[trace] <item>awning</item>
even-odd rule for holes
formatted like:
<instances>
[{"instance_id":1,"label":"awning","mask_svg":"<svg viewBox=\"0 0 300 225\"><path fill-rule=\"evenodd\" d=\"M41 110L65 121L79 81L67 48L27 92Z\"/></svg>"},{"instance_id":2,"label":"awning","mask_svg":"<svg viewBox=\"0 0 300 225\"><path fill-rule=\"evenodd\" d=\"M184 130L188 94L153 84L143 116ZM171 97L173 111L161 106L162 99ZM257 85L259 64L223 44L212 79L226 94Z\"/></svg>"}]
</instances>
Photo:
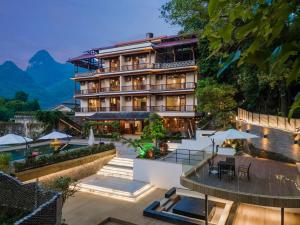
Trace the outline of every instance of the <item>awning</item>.
<instances>
[{"instance_id":1,"label":"awning","mask_svg":"<svg viewBox=\"0 0 300 225\"><path fill-rule=\"evenodd\" d=\"M150 112L119 112L115 113L96 113L93 115L88 117L87 119L92 120L134 120L136 119L143 120L147 118L149 118Z\"/></svg>"}]
</instances>

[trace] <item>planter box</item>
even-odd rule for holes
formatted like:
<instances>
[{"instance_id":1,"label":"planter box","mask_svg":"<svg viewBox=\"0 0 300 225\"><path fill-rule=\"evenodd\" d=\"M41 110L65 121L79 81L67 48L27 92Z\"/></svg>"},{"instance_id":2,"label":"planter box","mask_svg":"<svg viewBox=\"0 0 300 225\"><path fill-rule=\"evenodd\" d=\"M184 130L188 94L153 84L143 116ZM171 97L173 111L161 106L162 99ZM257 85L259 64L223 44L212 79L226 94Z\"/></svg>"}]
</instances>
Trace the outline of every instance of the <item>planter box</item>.
<instances>
[{"instance_id":1,"label":"planter box","mask_svg":"<svg viewBox=\"0 0 300 225\"><path fill-rule=\"evenodd\" d=\"M15 174L18 179L22 181L32 180L33 179L44 176L64 170L78 166L92 162L100 158L102 158L108 156L112 156L116 154L116 150L114 148L113 150L109 150L104 152L99 153L70 160L40 167L38 168L30 169L25 171L19 172Z\"/></svg>"}]
</instances>

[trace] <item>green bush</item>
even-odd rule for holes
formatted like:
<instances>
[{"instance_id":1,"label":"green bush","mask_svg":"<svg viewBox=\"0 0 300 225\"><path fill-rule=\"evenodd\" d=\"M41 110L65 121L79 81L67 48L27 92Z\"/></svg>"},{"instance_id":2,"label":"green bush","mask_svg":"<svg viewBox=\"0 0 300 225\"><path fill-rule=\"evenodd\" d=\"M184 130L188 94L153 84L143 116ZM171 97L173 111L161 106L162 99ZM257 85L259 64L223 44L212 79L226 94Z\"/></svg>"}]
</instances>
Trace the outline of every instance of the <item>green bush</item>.
<instances>
[{"instance_id":1,"label":"green bush","mask_svg":"<svg viewBox=\"0 0 300 225\"><path fill-rule=\"evenodd\" d=\"M86 156L95 154L106 151L111 150L115 148L114 144L110 143L111 144L97 145L79 148L75 150L67 152L62 152L58 154L48 155L37 157L39 158L28 159L24 162L15 162L14 165L15 168L15 172L18 172L43 166L48 165L54 164L56 163L74 159Z\"/></svg>"},{"instance_id":2,"label":"green bush","mask_svg":"<svg viewBox=\"0 0 300 225\"><path fill-rule=\"evenodd\" d=\"M9 153L1 153L0 156L0 171L7 172L9 172L9 164L11 156Z\"/></svg>"}]
</instances>

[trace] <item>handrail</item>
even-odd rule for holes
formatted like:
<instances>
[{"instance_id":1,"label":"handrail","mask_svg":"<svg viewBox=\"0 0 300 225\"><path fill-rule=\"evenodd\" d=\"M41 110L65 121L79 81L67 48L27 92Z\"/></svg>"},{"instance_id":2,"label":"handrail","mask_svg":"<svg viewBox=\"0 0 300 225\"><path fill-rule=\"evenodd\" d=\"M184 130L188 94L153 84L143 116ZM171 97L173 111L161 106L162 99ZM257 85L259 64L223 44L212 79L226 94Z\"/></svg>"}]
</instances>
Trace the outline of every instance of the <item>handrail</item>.
<instances>
[{"instance_id":1,"label":"handrail","mask_svg":"<svg viewBox=\"0 0 300 225\"><path fill-rule=\"evenodd\" d=\"M77 95L98 94L98 93L107 92L111 92L132 91L141 91L145 90L150 91L150 90L157 91L177 90L188 89L194 89L197 85L193 82L188 82L184 83L164 84L160 84L152 85L146 84L128 85L112 87L103 87L94 89L90 89L76 90L75 93Z\"/></svg>"},{"instance_id":2,"label":"handrail","mask_svg":"<svg viewBox=\"0 0 300 225\"><path fill-rule=\"evenodd\" d=\"M141 63L133 65L134 64L128 65L124 65L115 67L99 68L93 71L75 73L75 78L80 77L88 77L93 76L97 74L109 73L120 72L125 71L123 72L130 71L138 70L151 69L164 69L175 68L191 66L195 66L195 60L186 60L184 61L167 62L147 63Z\"/></svg>"},{"instance_id":3,"label":"handrail","mask_svg":"<svg viewBox=\"0 0 300 225\"><path fill-rule=\"evenodd\" d=\"M206 152L201 150L183 149L176 149L171 152L171 153L161 159L164 161L170 160L175 160L176 163L181 163L191 165L193 165L205 159Z\"/></svg>"},{"instance_id":4,"label":"handrail","mask_svg":"<svg viewBox=\"0 0 300 225\"><path fill-rule=\"evenodd\" d=\"M107 107L84 107L78 108L74 111L79 112L87 113L92 112L110 112L114 111L127 112L141 111L154 112L195 112L195 105L186 105L184 106L150 106L121 106L123 107L118 106L114 107L115 106Z\"/></svg>"}]
</instances>

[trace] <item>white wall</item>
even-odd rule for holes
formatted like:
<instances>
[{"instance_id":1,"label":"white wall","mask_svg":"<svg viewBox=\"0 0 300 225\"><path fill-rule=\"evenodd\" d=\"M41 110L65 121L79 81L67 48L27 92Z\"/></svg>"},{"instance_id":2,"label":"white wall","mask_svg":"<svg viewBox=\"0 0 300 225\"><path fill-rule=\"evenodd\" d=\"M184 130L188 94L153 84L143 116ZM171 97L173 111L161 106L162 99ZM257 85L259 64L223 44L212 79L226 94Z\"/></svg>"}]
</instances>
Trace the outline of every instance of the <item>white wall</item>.
<instances>
[{"instance_id":1,"label":"white wall","mask_svg":"<svg viewBox=\"0 0 300 225\"><path fill-rule=\"evenodd\" d=\"M134 159L133 174L133 178L134 180L143 181L151 184L158 188L167 189L169 189L173 187L183 188L180 184L180 177L182 173L183 169L181 164L172 163L161 161L156 160L138 159Z\"/></svg>"}]
</instances>

